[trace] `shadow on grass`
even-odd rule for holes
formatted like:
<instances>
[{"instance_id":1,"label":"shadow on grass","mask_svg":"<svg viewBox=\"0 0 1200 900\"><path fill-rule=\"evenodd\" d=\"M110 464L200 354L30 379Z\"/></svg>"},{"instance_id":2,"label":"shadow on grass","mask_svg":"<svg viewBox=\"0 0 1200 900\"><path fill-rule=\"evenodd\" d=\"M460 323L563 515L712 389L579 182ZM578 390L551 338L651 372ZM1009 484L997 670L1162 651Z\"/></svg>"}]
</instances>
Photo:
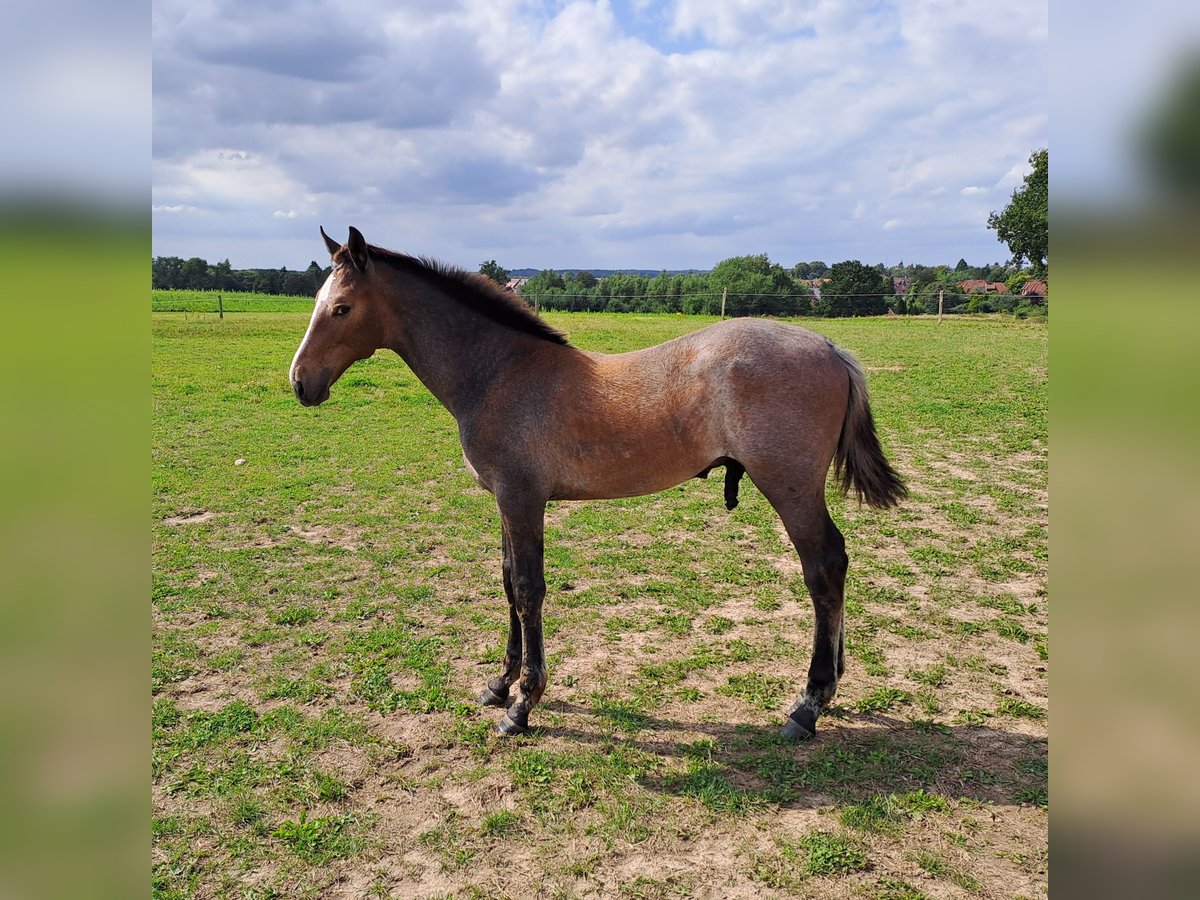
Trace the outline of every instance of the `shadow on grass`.
<instances>
[{"instance_id":1,"label":"shadow on grass","mask_svg":"<svg viewBox=\"0 0 1200 900\"><path fill-rule=\"evenodd\" d=\"M779 726L682 722L640 714L614 717L607 707L590 708L562 701L551 701L546 709L588 720L579 726L541 727L534 732L571 741L604 752L621 745L655 757L659 764L644 767L637 780L647 789L698 799L718 810L737 810L772 805L788 807L860 802L874 796L906 793L917 790L984 802L1046 805L1048 741L987 726L950 726L835 710L824 716L816 739L797 744L780 737ZM670 734L706 735L690 742L671 739Z\"/></svg>"}]
</instances>

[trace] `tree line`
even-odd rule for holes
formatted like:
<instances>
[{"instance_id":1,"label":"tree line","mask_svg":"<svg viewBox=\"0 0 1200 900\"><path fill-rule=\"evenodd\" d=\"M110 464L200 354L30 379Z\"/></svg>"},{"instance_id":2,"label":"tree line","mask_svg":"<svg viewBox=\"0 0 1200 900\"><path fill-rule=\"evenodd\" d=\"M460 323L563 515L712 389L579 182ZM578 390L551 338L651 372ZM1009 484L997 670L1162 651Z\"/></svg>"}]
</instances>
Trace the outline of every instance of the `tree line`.
<instances>
[{"instance_id":1,"label":"tree line","mask_svg":"<svg viewBox=\"0 0 1200 900\"><path fill-rule=\"evenodd\" d=\"M800 262L787 269L764 254L728 258L707 272L642 274L618 273L600 279L588 271L543 270L520 287L521 294L540 309L569 311L720 314L723 307L727 316L802 316L835 317L895 314L925 314L938 312L940 294L946 312L1013 312L1019 315L1045 313L1045 301L1019 297L1020 288L1034 273L1013 263L974 267L960 259L955 267L900 264L888 267L849 260L829 265L822 261ZM332 270L313 261L305 270L271 269L232 269L227 259L214 265L201 258L157 257L152 260L152 287L156 289L186 289L313 297ZM1007 284L1010 294L961 292L958 284L968 280ZM478 271L502 285L509 281L509 272L492 260L481 264Z\"/></svg>"},{"instance_id":2,"label":"tree line","mask_svg":"<svg viewBox=\"0 0 1200 900\"><path fill-rule=\"evenodd\" d=\"M974 267L960 259L956 266L899 265L888 267L849 260L829 265L822 261L802 262L786 269L764 254L728 258L708 272L660 273L656 275L621 273L598 280L591 272L543 270L522 284L520 291L529 302L545 310L703 314L737 316L807 316L830 317L938 313L940 300L946 312L1013 312L1023 316L1045 312L1044 300L1019 297L1020 287L1033 276L1032 270L1012 263ZM480 265L480 272L501 284L508 282L510 273L491 260ZM1005 284L1008 294L983 289L969 294L959 287L963 281Z\"/></svg>"},{"instance_id":3,"label":"tree line","mask_svg":"<svg viewBox=\"0 0 1200 900\"><path fill-rule=\"evenodd\" d=\"M331 267L321 267L315 260L303 271L290 271L285 267L277 269L233 269L228 259L213 265L198 257L186 259L168 256L153 258L152 263L152 288L223 291L238 291L277 295L314 296L331 272Z\"/></svg>"}]
</instances>

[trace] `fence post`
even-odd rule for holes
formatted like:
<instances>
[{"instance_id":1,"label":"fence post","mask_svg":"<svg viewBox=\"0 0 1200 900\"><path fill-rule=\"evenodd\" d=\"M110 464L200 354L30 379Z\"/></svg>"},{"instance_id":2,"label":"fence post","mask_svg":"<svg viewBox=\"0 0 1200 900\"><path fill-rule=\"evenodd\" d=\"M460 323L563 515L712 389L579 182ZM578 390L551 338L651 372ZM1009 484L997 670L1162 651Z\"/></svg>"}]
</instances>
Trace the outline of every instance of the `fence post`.
<instances>
[{"instance_id":1,"label":"fence post","mask_svg":"<svg viewBox=\"0 0 1200 900\"><path fill-rule=\"evenodd\" d=\"M217 295L218 302L219 318L223 320L223 305L221 293Z\"/></svg>"},{"instance_id":2,"label":"fence post","mask_svg":"<svg viewBox=\"0 0 1200 900\"><path fill-rule=\"evenodd\" d=\"M721 307L721 319L725 318L726 311L727 287L723 288Z\"/></svg>"},{"instance_id":3,"label":"fence post","mask_svg":"<svg viewBox=\"0 0 1200 900\"><path fill-rule=\"evenodd\" d=\"M944 291L939 289L939 304L938 321L940 324L942 320L943 310L943 297Z\"/></svg>"}]
</instances>

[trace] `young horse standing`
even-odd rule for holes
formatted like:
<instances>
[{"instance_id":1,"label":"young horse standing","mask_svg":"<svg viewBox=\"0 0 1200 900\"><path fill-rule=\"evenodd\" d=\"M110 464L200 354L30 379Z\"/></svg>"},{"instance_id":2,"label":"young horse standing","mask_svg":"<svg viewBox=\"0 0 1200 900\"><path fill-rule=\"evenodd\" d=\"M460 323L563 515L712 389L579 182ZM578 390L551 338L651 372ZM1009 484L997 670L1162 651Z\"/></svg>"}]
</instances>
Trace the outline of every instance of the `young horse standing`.
<instances>
[{"instance_id":1,"label":"young horse standing","mask_svg":"<svg viewBox=\"0 0 1200 900\"><path fill-rule=\"evenodd\" d=\"M743 470L776 509L798 553L816 613L813 651L806 689L791 711L783 732L794 740L811 737L844 669L843 590L848 561L842 536L827 513L823 497L827 472L834 461L843 486L873 507L892 507L907 491L883 455L869 409L864 376L855 359L823 337L794 326L751 318L726 321L645 350L609 356L577 349L518 298L476 275L370 246L353 226L344 247L321 232L336 267L318 294L309 327L291 365L290 380L299 402L310 407L327 400L331 386L350 365L384 347L394 350L457 420L466 466L480 485L495 495L502 521L503 581L511 618L503 671L480 694L482 704L508 708L498 726L503 734L523 733L547 683L542 631L544 514L548 500L617 498L661 491L722 465L726 467L726 503L732 507Z\"/></svg>"}]
</instances>

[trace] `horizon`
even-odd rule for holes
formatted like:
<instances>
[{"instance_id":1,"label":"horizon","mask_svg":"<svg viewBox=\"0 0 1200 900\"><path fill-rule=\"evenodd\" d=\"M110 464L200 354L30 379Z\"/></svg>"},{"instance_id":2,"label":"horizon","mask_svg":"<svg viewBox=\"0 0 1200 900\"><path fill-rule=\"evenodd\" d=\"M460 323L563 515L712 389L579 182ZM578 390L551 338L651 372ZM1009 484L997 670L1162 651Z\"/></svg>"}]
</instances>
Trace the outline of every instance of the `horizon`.
<instances>
[{"instance_id":1,"label":"horizon","mask_svg":"<svg viewBox=\"0 0 1200 900\"><path fill-rule=\"evenodd\" d=\"M587 272L594 274L601 271L617 274L621 273L656 274L663 272L670 274L708 274L723 260L718 260L705 268L670 268L647 266L528 266L509 266L498 260L494 260L509 273L553 271L558 273ZM798 259L789 265L775 259L769 260L780 265L787 271L802 263L823 262L830 266L840 262L853 260L872 267L880 265L889 270L899 266L920 266L931 268L943 266L955 271L959 260L965 261L969 268L987 268L998 265L1008 267L1012 263L1003 256L980 263L974 263L961 256L953 262L926 263L899 259L896 263L849 258L843 259ZM239 265L230 260L231 269L236 271L285 269L290 272L302 272L308 269L314 262L324 270L331 265L328 261L324 263L317 259L311 259L302 265L297 266L287 265ZM213 259L196 254L185 255L174 253L153 253L151 259L171 257L182 259L201 258L210 265L224 262L228 257ZM471 266L437 256L433 258L473 271L489 260L483 260ZM737 257L753 255L744 253L733 255ZM1029 268L1027 263L1019 268Z\"/></svg>"}]
</instances>

